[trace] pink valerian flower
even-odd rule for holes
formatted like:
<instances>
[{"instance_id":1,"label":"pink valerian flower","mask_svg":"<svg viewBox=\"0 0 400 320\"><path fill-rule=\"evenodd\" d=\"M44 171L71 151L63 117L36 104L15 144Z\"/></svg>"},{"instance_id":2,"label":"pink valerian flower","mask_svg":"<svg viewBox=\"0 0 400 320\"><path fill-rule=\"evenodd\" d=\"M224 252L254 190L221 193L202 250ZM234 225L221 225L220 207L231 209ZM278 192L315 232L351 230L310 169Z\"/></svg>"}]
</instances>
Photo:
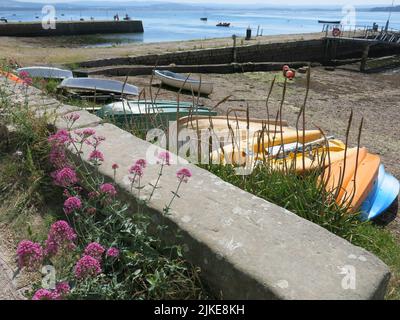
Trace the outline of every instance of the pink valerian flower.
<instances>
[{"instance_id":1,"label":"pink valerian flower","mask_svg":"<svg viewBox=\"0 0 400 320\"><path fill-rule=\"evenodd\" d=\"M158 161L158 164L161 160L161 164L169 166L170 164L170 153L166 151L164 151L159 153L158 157L160 161Z\"/></svg>"},{"instance_id":2,"label":"pink valerian flower","mask_svg":"<svg viewBox=\"0 0 400 320\"><path fill-rule=\"evenodd\" d=\"M51 148L51 150L49 156L49 160L52 165L56 168L62 168L66 166L68 162L64 148L58 145L53 145Z\"/></svg>"},{"instance_id":3,"label":"pink valerian flower","mask_svg":"<svg viewBox=\"0 0 400 320\"><path fill-rule=\"evenodd\" d=\"M76 134L81 137L83 137L87 138L91 136L95 135L95 130L90 128L87 128L83 130L76 130L75 133Z\"/></svg>"},{"instance_id":4,"label":"pink valerian flower","mask_svg":"<svg viewBox=\"0 0 400 320\"><path fill-rule=\"evenodd\" d=\"M147 164L145 159L140 159L136 161L133 166L129 169L129 173L139 177L142 177L144 172L144 167L145 169Z\"/></svg>"},{"instance_id":5,"label":"pink valerian flower","mask_svg":"<svg viewBox=\"0 0 400 320\"><path fill-rule=\"evenodd\" d=\"M66 282L61 282L56 284L56 286L54 290L42 289L37 290L32 298L32 300L59 300L63 299L66 295L70 293L70 287L68 283Z\"/></svg>"},{"instance_id":6,"label":"pink valerian flower","mask_svg":"<svg viewBox=\"0 0 400 320\"><path fill-rule=\"evenodd\" d=\"M66 121L74 123L75 122L78 120L79 120L80 116L78 113L70 113L68 114L63 116L63 117Z\"/></svg>"},{"instance_id":7,"label":"pink valerian flower","mask_svg":"<svg viewBox=\"0 0 400 320\"><path fill-rule=\"evenodd\" d=\"M95 149L104 141L107 139L105 137L93 135L91 138L86 140L85 143L90 146L91 146Z\"/></svg>"},{"instance_id":8,"label":"pink valerian flower","mask_svg":"<svg viewBox=\"0 0 400 320\"><path fill-rule=\"evenodd\" d=\"M143 169L146 168L147 164L146 160L144 159L140 159L136 161L135 164L141 166Z\"/></svg>"},{"instance_id":9,"label":"pink valerian flower","mask_svg":"<svg viewBox=\"0 0 400 320\"><path fill-rule=\"evenodd\" d=\"M76 196L70 197L64 201L64 211L66 214L70 214L72 212L76 210L78 210L82 207L82 203L79 197Z\"/></svg>"},{"instance_id":10,"label":"pink valerian flower","mask_svg":"<svg viewBox=\"0 0 400 320\"><path fill-rule=\"evenodd\" d=\"M137 164L135 164L129 169L129 173L132 174L134 174L134 177L130 179L133 181L134 181L136 177L142 177L144 172L143 169L143 167Z\"/></svg>"},{"instance_id":11,"label":"pink valerian flower","mask_svg":"<svg viewBox=\"0 0 400 320\"><path fill-rule=\"evenodd\" d=\"M77 177L75 170L69 167L65 167L57 170L51 174L55 184L59 186L66 187L68 187L75 184L79 181Z\"/></svg>"},{"instance_id":12,"label":"pink valerian flower","mask_svg":"<svg viewBox=\"0 0 400 320\"><path fill-rule=\"evenodd\" d=\"M109 183L105 183L100 186L100 191L105 194L107 194L111 196L115 196L117 193L115 188L114 185L113 185Z\"/></svg>"},{"instance_id":13,"label":"pink valerian flower","mask_svg":"<svg viewBox=\"0 0 400 320\"><path fill-rule=\"evenodd\" d=\"M119 249L118 249L114 247L111 247L107 250L106 255L107 257L114 258L118 258L118 257L120 253Z\"/></svg>"},{"instance_id":14,"label":"pink valerian flower","mask_svg":"<svg viewBox=\"0 0 400 320\"><path fill-rule=\"evenodd\" d=\"M23 71L19 73L19 77L23 80L24 84L28 86L32 85L33 81L32 78L31 78L29 73L25 71Z\"/></svg>"},{"instance_id":15,"label":"pink valerian flower","mask_svg":"<svg viewBox=\"0 0 400 320\"><path fill-rule=\"evenodd\" d=\"M75 274L76 278L81 280L90 277L94 277L101 273L102 271L100 264L100 262L96 259L88 255L85 255L76 263L75 268Z\"/></svg>"},{"instance_id":16,"label":"pink valerian flower","mask_svg":"<svg viewBox=\"0 0 400 320\"><path fill-rule=\"evenodd\" d=\"M51 225L47 239L45 242L45 252L46 256L52 256L63 250L71 250L75 249L74 241L76 240L77 236L75 232L69 225L65 220L59 220Z\"/></svg>"},{"instance_id":17,"label":"pink valerian flower","mask_svg":"<svg viewBox=\"0 0 400 320\"><path fill-rule=\"evenodd\" d=\"M26 267L30 271L36 270L41 266L43 259L43 250L40 244L28 240L24 240L19 243L17 248L18 266L20 268Z\"/></svg>"},{"instance_id":18,"label":"pink valerian flower","mask_svg":"<svg viewBox=\"0 0 400 320\"><path fill-rule=\"evenodd\" d=\"M49 135L48 141L53 144L63 145L68 144L73 141L72 140L72 139L69 131L64 129L60 130L59 130L54 134L50 136Z\"/></svg>"},{"instance_id":19,"label":"pink valerian flower","mask_svg":"<svg viewBox=\"0 0 400 320\"><path fill-rule=\"evenodd\" d=\"M74 133L81 138L80 141L76 141L81 144L83 143L86 143L89 138L94 135L95 135L95 130L90 128L87 128L83 130L75 130Z\"/></svg>"},{"instance_id":20,"label":"pink valerian flower","mask_svg":"<svg viewBox=\"0 0 400 320\"><path fill-rule=\"evenodd\" d=\"M55 291L60 298L61 298L69 294L71 289L69 284L67 283L69 282L60 282L56 284Z\"/></svg>"},{"instance_id":21,"label":"pink valerian flower","mask_svg":"<svg viewBox=\"0 0 400 320\"><path fill-rule=\"evenodd\" d=\"M52 291L45 289L40 289L36 291L32 298L32 300L57 300L58 297Z\"/></svg>"},{"instance_id":22,"label":"pink valerian flower","mask_svg":"<svg viewBox=\"0 0 400 320\"><path fill-rule=\"evenodd\" d=\"M93 243L88 244L84 251L84 254L92 257L99 261L103 260L102 259L102 256L105 251L104 247L100 244L96 242L91 242Z\"/></svg>"},{"instance_id":23,"label":"pink valerian flower","mask_svg":"<svg viewBox=\"0 0 400 320\"><path fill-rule=\"evenodd\" d=\"M183 169L178 170L176 174L177 178L182 182L183 182L187 183L189 178L193 175L192 174L190 170L186 168L181 168Z\"/></svg>"},{"instance_id":24,"label":"pink valerian flower","mask_svg":"<svg viewBox=\"0 0 400 320\"><path fill-rule=\"evenodd\" d=\"M19 77L22 79L24 79L31 76L30 75L27 71L21 71L20 73L19 71Z\"/></svg>"},{"instance_id":25,"label":"pink valerian flower","mask_svg":"<svg viewBox=\"0 0 400 320\"><path fill-rule=\"evenodd\" d=\"M101 152L97 150L93 150L90 154L89 157L89 161L94 162L100 162L104 161L104 156Z\"/></svg>"},{"instance_id":26,"label":"pink valerian flower","mask_svg":"<svg viewBox=\"0 0 400 320\"><path fill-rule=\"evenodd\" d=\"M114 182L116 179L116 172L119 167L119 165L115 163L112 165L112 168L114 172L113 177L114 175Z\"/></svg>"}]
</instances>

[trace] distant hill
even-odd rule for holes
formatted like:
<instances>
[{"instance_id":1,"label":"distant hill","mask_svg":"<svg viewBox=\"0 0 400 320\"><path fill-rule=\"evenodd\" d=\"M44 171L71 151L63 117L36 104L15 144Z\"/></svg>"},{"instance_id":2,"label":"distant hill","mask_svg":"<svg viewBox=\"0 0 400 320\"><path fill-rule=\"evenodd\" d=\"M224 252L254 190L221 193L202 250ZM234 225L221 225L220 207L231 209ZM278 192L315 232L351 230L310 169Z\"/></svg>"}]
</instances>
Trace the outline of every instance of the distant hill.
<instances>
[{"instance_id":1,"label":"distant hill","mask_svg":"<svg viewBox=\"0 0 400 320\"><path fill-rule=\"evenodd\" d=\"M61 9L68 8L111 8L109 9L118 8L131 8L133 7L138 9L143 8L165 8L182 10L183 9L192 9L196 7L190 4L173 3L153 1L137 1L133 2L125 1L116 1L112 2L106 1L92 1L88 2L70 1L72 2L47 3L53 5L57 8ZM46 0L41 3L38 2L34 3L28 1L24 2L9 0L0 0L0 9L24 9L22 8L30 9L39 9L46 5Z\"/></svg>"},{"instance_id":2,"label":"distant hill","mask_svg":"<svg viewBox=\"0 0 400 320\"><path fill-rule=\"evenodd\" d=\"M44 5L43 4L23 2L19 2L10 0L0 0L0 8L5 9L12 9L17 8L15 9L29 8L27 9L36 8L40 8Z\"/></svg>"},{"instance_id":3,"label":"distant hill","mask_svg":"<svg viewBox=\"0 0 400 320\"><path fill-rule=\"evenodd\" d=\"M371 9L371 11L378 12L378 11L381 12L389 12L391 10L394 12L400 12L400 5L396 6L392 7L394 8L390 7L376 7Z\"/></svg>"}]
</instances>

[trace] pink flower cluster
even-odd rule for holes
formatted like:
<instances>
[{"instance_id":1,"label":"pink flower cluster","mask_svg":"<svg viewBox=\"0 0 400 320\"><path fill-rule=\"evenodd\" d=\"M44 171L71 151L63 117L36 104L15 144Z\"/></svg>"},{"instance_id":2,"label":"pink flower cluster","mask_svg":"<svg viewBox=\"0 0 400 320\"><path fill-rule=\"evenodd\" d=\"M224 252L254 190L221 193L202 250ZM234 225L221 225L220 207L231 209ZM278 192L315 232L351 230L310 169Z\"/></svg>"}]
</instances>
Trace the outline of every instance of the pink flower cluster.
<instances>
[{"instance_id":1,"label":"pink flower cluster","mask_svg":"<svg viewBox=\"0 0 400 320\"><path fill-rule=\"evenodd\" d=\"M62 168L67 164L67 160L64 148L60 146L56 145L51 146L51 150L49 156L49 160L52 165L56 168Z\"/></svg>"},{"instance_id":2,"label":"pink flower cluster","mask_svg":"<svg viewBox=\"0 0 400 320\"><path fill-rule=\"evenodd\" d=\"M94 150L90 153L89 157L89 161L97 163L99 162L103 162L104 160L104 156L102 152L98 150Z\"/></svg>"},{"instance_id":3,"label":"pink flower cluster","mask_svg":"<svg viewBox=\"0 0 400 320\"><path fill-rule=\"evenodd\" d=\"M26 267L28 270L32 271L37 269L41 266L43 259L43 250L40 244L28 240L24 240L19 243L17 248L18 266L20 268Z\"/></svg>"},{"instance_id":4,"label":"pink flower cluster","mask_svg":"<svg viewBox=\"0 0 400 320\"><path fill-rule=\"evenodd\" d=\"M169 166L170 164L170 153L166 151L162 151L164 152L160 152L158 156L159 160L160 160L162 165L166 165ZM158 162L159 164L159 161Z\"/></svg>"},{"instance_id":5,"label":"pink flower cluster","mask_svg":"<svg viewBox=\"0 0 400 320\"><path fill-rule=\"evenodd\" d=\"M144 173L144 169L145 169L147 164L145 159L138 159L134 164L129 170L130 175L131 174L135 174L134 175L133 181L136 177L142 177Z\"/></svg>"},{"instance_id":6,"label":"pink flower cluster","mask_svg":"<svg viewBox=\"0 0 400 320\"><path fill-rule=\"evenodd\" d=\"M75 274L76 278L81 279L85 279L89 277L93 277L96 276L102 272L101 265L100 267L100 262L96 259L88 255L84 255L77 263L75 266Z\"/></svg>"},{"instance_id":7,"label":"pink flower cluster","mask_svg":"<svg viewBox=\"0 0 400 320\"><path fill-rule=\"evenodd\" d=\"M104 194L106 194L110 196L114 196L118 193L117 192L113 184L109 183L105 183L100 186L100 192Z\"/></svg>"},{"instance_id":8,"label":"pink flower cluster","mask_svg":"<svg viewBox=\"0 0 400 320\"><path fill-rule=\"evenodd\" d=\"M52 144L64 145L69 143L72 142L72 139L68 130L62 129L63 130L59 130L54 134L50 136L49 135L48 141Z\"/></svg>"},{"instance_id":9,"label":"pink flower cluster","mask_svg":"<svg viewBox=\"0 0 400 320\"><path fill-rule=\"evenodd\" d=\"M72 122L73 123L77 121L78 119L79 121L80 115L77 113L70 113L62 117L68 122Z\"/></svg>"},{"instance_id":10,"label":"pink flower cluster","mask_svg":"<svg viewBox=\"0 0 400 320\"><path fill-rule=\"evenodd\" d=\"M93 134L90 139L88 139L84 142L88 145L91 146L95 149L97 149L97 148L102 142L106 140L105 137L99 136L97 136Z\"/></svg>"},{"instance_id":11,"label":"pink flower cluster","mask_svg":"<svg viewBox=\"0 0 400 320\"><path fill-rule=\"evenodd\" d=\"M93 243L88 244L84 251L84 254L93 258L101 262L102 258L102 256L105 251L104 247L100 244L96 242L91 242Z\"/></svg>"},{"instance_id":12,"label":"pink flower cluster","mask_svg":"<svg viewBox=\"0 0 400 320\"><path fill-rule=\"evenodd\" d=\"M64 298L70 291L70 287L68 283L66 282L61 282L57 284L56 283L56 288L54 290L42 289L37 290L32 298L32 300L60 300Z\"/></svg>"},{"instance_id":13,"label":"pink flower cluster","mask_svg":"<svg viewBox=\"0 0 400 320\"><path fill-rule=\"evenodd\" d=\"M79 197L76 196L70 197L64 201L64 212L67 214L69 214L76 210L78 210L82 207L82 203Z\"/></svg>"},{"instance_id":14,"label":"pink flower cluster","mask_svg":"<svg viewBox=\"0 0 400 320\"><path fill-rule=\"evenodd\" d=\"M19 77L23 80L25 85L29 86L32 85L32 81L33 83L31 76L30 78L30 74L26 71L23 71L19 73Z\"/></svg>"},{"instance_id":15,"label":"pink flower cluster","mask_svg":"<svg viewBox=\"0 0 400 320\"><path fill-rule=\"evenodd\" d=\"M64 147L69 144L72 140L68 131L66 130L60 130L54 134L49 137L48 140L51 145L51 149L49 157L51 162L55 167L59 169L64 167L67 165L67 161Z\"/></svg>"},{"instance_id":16,"label":"pink flower cluster","mask_svg":"<svg viewBox=\"0 0 400 320\"><path fill-rule=\"evenodd\" d=\"M181 168L183 169L178 170L176 174L178 179L183 182L187 183L189 178L193 175L192 174L190 170L186 168Z\"/></svg>"},{"instance_id":17,"label":"pink flower cluster","mask_svg":"<svg viewBox=\"0 0 400 320\"><path fill-rule=\"evenodd\" d=\"M79 181L76 174L75 170L69 167L65 167L57 170L51 174L55 184L59 186L66 187L67 187L71 186L75 184Z\"/></svg>"},{"instance_id":18,"label":"pink flower cluster","mask_svg":"<svg viewBox=\"0 0 400 320\"><path fill-rule=\"evenodd\" d=\"M95 135L95 130L90 128L87 128L83 130L78 130L74 131L75 134L82 138L86 139L94 135Z\"/></svg>"},{"instance_id":19,"label":"pink flower cluster","mask_svg":"<svg viewBox=\"0 0 400 320\"><path fill-rule=\"evenodd\" d=\"M69 225L66 221L60 220L52 224L50 228L49 233L47 239L45 243L45 254L48 256L56 255L59 251L64 250L71 250L75 249L74 241L76 240L77 236L73 229Z\"/></svg>"},{"instance_id":20,"label":"pink flower cluster","mask_svg":"<svg viewBox=\"0 0 400 320\"><path fill-rule=\"evenodd\" d=\"M120 252L117 248L113 247L111 247L107 250L106 255L107 257L116 258L119 256Z\"/></svg>"}]
</instances>

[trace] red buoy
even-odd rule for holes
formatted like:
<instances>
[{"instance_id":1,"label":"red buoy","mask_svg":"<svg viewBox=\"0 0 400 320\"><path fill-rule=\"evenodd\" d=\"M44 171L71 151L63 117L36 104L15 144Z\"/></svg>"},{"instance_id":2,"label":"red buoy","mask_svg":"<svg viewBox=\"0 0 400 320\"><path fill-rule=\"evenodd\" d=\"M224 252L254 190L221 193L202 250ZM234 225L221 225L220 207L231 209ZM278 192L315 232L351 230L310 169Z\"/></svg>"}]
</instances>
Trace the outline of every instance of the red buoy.
<instances>
[{"instance_id":1,"label":"red buoy","mask_svg":"<svg viewBox=\"0 0 400 320\"><path fill-rule=\"evenodd\" d=\"M293 70L289 70L287 71L286 72L286 76L285 74L286 78L288 78L289 80L293 80L295 77L295 71Z\"/></svg>"}]
</instances>

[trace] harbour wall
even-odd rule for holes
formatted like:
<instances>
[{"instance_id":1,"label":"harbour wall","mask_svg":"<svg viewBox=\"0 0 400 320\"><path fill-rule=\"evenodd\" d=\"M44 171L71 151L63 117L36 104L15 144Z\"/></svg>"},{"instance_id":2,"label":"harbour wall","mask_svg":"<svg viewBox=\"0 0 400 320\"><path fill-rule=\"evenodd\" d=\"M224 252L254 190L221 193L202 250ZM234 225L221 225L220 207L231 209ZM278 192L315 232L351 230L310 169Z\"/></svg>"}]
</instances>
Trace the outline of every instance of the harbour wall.
<instances>
[{"instance_id":1,"label":"harbour wall","mask_svg":"<svg viewBox=\"0 0 400 320\"><path fill-rule=\"evenodd\" d=\"M54 36L98 34L125 33L143 33L144 31L142 21L138 20L130 20L128 21L64 21L56 22L55 29L44 29L41 22L30 22L4 23L0 24L0 36L30 37L43 36Z\"/></svg>"},{"instance_id":2,"label":"harbour wall","mask_svg":"<svg viewBox=\"0 0 400 320\"><path fill-rule=\"evenodd\" d=\"M366 44L343 41L330 42L322 38L321 39L250 45L231 47L205 49L156 54L142 56L120 57L81 62L79 66L83 68L93 68L122 65L135 65L166 66L171 64L180 65L202 65L259 62L289 62L304 61L324 63L337 59L342 59L361 58L363 52ZM369 53L370 57L379 57L387 55L400 54L400 46L388 46L379 44L372 46Z\"/></svg>"}]
</instances>

